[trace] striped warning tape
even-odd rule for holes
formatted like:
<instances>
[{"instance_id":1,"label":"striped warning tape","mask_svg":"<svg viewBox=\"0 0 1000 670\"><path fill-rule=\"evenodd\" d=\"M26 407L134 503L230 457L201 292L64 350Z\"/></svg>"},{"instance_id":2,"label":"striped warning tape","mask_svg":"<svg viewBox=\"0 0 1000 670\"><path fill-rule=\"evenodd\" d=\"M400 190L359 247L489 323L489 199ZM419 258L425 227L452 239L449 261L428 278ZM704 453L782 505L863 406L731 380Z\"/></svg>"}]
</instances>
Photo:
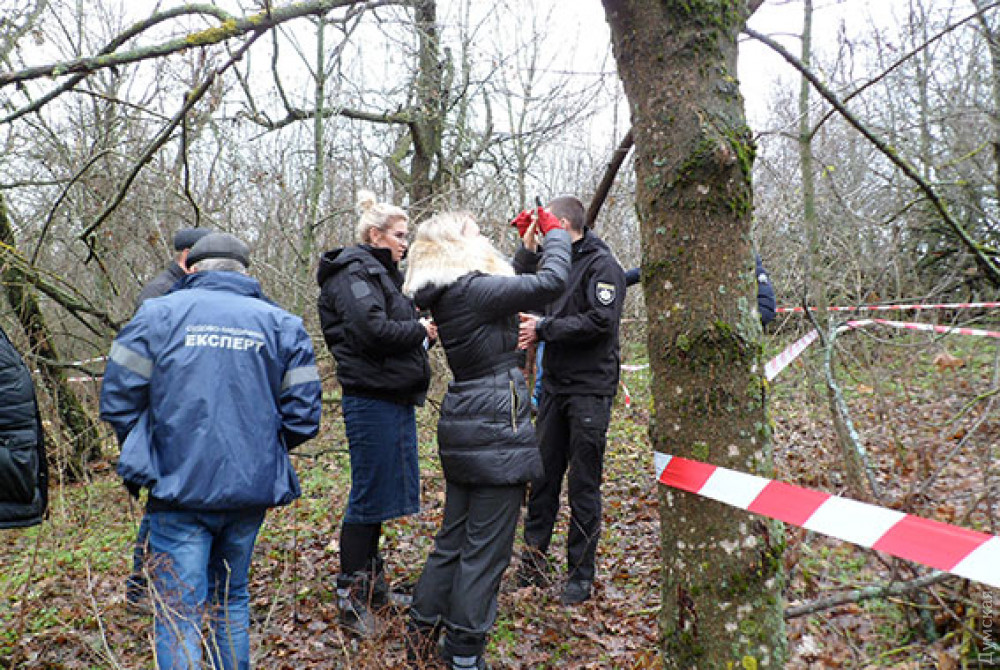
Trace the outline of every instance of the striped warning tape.
<instances>
[{"instance_id":1,"label":"striped warning tape","mask_svg":"<svg viewBox=\"0 0 1000 670\"><path fill-rule=\"evenodd\" d=\"M899 328L915 330L954 334L968 335L995 338L1000 338L1000 332L994 331L920 323L902 322L878 319L870 319L861 321L848 321L847 326L854 328L863 326L873 323Z\"/></svg>"},{"instance_id":2,"label":"striped warning tape","mask_svg":"<svg viewBox=\"0 0 1000 670\"><path fill-rule=\"evenodd\" d=\"M864 320L852 320L837 329L838 333L851 329L864 327L875 324L914 330L995 338L1000 338L1000 332L986 330L907 322L902 322L878 319L866 319ZM794 342L765 364L765 377L770 382L818 338L818 333L814 328L804 336Z\"/></svg>"},{"instance_id":3,"label":"striped warning tape","mask_svg":"<svg viewBox=\"0 0 1000 670\"><path fill-rule=\"evenodd\" d=\"M961 309L984 308L993 308L1000 307L1000 302L981 302L977 303L951 303L929 304L903 304L848 306L828 306L827 311L835 312L911 310ZM779 313L804 313L804 307L779 307L775 310ZM813 312L817 308L810 308Z\"/></svg>"},{"instance_id":4,"label":"striped warning tape","mask_svg":"<svg viewBox=\"0 0 1000 670\"><path fill-rule=\"evenodd\" d=\"M818 332L814 329L793 343L780 353L765 364L765 376L768 381L772 381L778 374L790 364L810 345L818 338Z\"/></svg>"},{"instance_id":5,"label":"striped warning tape","mask_svg":"<svg viewBox=\"0 0 1000 670\"><path fill-rule=\"evenodd\" d=\"M656 452L654 456L657 478L660 483L777 520L921 564L1000 589L1000 537L809 489L696 461Z\"/></svg>"}]
</instances>

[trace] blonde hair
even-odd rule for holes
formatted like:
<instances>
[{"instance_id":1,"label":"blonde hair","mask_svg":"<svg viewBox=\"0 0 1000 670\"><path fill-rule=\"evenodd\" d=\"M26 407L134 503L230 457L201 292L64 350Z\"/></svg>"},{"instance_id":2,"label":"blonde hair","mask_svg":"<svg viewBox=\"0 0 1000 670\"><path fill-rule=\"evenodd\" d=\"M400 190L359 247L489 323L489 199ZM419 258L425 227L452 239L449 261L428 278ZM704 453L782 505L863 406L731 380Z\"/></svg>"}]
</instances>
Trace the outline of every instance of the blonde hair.
<instances>
[{"instance_id":1,"label":"blonde hair","mask_svg":"<svg viewBox=\"0 0 1000 670\"><path fill-rule=\"evenodd\" d=\"M409 250L407 276L403 288L404 293L412 295L421 288L428 285L446 286L460 277L474 271L492 275L512 276L514 272L509 262L493 246L488 239L481 235L471 237L464 234L465 226L476 221L468 211L456 211L437 214L418 226L414 241Z\"/></svg>"},{"instance_id":2,"label":"blonde hair","mask_svg":"<svg viewBox=\"0 0 1000 670\"><path fill-rule=\"evenodd\" d=\"M357 209L360 215L356 229L356 233L358 241L365 244L370 244L372 231L376 229L384 232L394 223L398 221L408 222L409 218L405 211L400 207L387 203L379 203L374 192L367 190L360 190L357 195Z\"/></svg>"}]
</instances>

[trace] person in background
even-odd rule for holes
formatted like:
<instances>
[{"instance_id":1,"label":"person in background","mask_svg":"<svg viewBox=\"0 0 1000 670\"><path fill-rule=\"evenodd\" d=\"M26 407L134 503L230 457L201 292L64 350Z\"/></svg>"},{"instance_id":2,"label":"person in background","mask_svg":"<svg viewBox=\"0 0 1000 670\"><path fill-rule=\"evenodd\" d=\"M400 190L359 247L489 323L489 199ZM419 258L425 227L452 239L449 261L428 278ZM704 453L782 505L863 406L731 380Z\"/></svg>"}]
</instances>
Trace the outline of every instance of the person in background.
<instances>
[{"instance_id":1,"label":"person in background","mask_svg":"<svg viewBox=\"0 0 1000 670\"><path fill-rule=\"evenodd\" d=\"M40 524L45 517L48 499L48 467L45 453L43 428L30 371L4 331L0 328L0 529L27 527Z\"/></svg>"},{"instance_id":2,"label":"person in background","mask_svg":"<svg viewBox=\"0 0 1000 670\"><path fill-rule=\"evenodd\" d=\"M254 544L268 508L288 504L301 494L288 451L318 434L321 409L321 387L311 341L300 320L265 298L257 281L247 275L249 248L230 234L215 233L202 238L192 248L186 261L192 271L166 296L145 301L112 343L100 395L100 416L112 426L122 446L117 472L129 485L148 488L149 550L155 597L154 632L157 667L164 669L201 669L203 648L210 649L212 668L250 668L249 615L249 570ZM210 615L211 636L205 641L200 628L204 614Z\"/></svg>"},{"instance_id":3,"label":"person in background","mask_svg":"<svg viewBox=\"0 0 1000 670\"><path fill-rule=\"evenodd\" d=\"M136 310L145 300L166 294L177 282L188 274L187 263L186 259L191 248L203 237L211 233L209 228L186 228L176 232L173 239L173 245L175 252L175 258L167 267L144 286L136 299Z\"/></svg>"},{"instance_id":4,"label":"person in background","mask_svg":"<svg viewBox=\"0 0 1000 670\"><path fill-rule=\"evenodd\" d=\"M340 531L340 570L336 585L340 622L350 631L365 638L376 634L376 621L371 612L391 602L380 545L383 522L419 512L420 487L415 407L423 404L431 375L426 347L438 337L434 322L420 317L412 301L401 292L403 278L398 266L408 250L408 215L397 206L376 202L375 194L362 190L358 195L359 219L356 232L359 244L326 252L320 259L317 277L321 289L317 308L325 340L337 363L337 376L342 389L342 406L351 463L351 488Z\"/></svg>"},{"instance_id":5,"label":"person in background","mask_svg":"<svg viewBox=\"0 0 1000 670\"><path fill-rule=\"evenodd\" d=\"M542 475L542 463L530 417L530 396L520 367L524 357L517 352L518 312L542 308L563 293L569 266L569 239L556 217L539 208L535 220L518 231L531 240L544 235L545 247L536 274L515 276L512 267L481 234L476 221L467 213L441 213L421 225L413 247L404 291L414 296L419 307L431 309L454 378L442 402L437 434L440 459L446 485L445 509L439 532L415 589L408 642L410 660L427 660L437 650L439 629L445 628L443 654L453 670L481 670L487 667L484 652L488 633L495 622L501 578L510 560L526 482Z\"/></svg>"},{"instance_id":6,"label":"person in background","mask_svg":"<svg viewBox=\"0 0 1000 670\"><path fill-rule=\"evenodd\" d=\"M776 295L768 273L763 265L762 260L759 254L755 253L756 274L757 286L757 304L762 326L764 329L775 319L776 313Z\"/></svg>"},{"instance_id":7,"label":"person in background","mask_svg":"<svg viewBox=\"0 0 1000 670\"><path fill-rule=\"evenodd\" d=\"M539 443L544 465L544 476L532 479L524 528L525 551L518 573L518 585L547 584L548 561L547 554L558 510L563 477L568 473L568 492L571 514L567 545L568 571L560 602L569 606L590 599L595 569L595 554L601 526L601 485L607 428L619 378L619 325L625 293L625 273L603 241L585 225L585 208L575 196L560 196L551 201L547 208L569 232L572 243L572 264L565 293L547 307L544 318L524 314L520 325L519 346L526 348L537 342L545 342L543 388L537 419ZM533 272L539 256L527 243L515 255L515 268L520 272Z\"/></svg>"},{"instance_id":8,"label":"person in background","mask_svg":"<svg viewBox=\"0 0 1000 670\"><path fill-rule=\"evenodd\" d=\"M175 258L164 270L146 284L140 292L136 302L136 310L147 300L165 295L181 279L189 274L186 262L189 251L199 239L213 232L207 228L186 228L176 232L173 239ZM145 570L145 558L147 551L149 532L148 516L143 514L134 544L132 571L126 581L126 600L127 606L137 612L147 612L149 605L148 581ZM139 491L134 487L130 491L137 499Z\"/></svg>"}]
</instances>

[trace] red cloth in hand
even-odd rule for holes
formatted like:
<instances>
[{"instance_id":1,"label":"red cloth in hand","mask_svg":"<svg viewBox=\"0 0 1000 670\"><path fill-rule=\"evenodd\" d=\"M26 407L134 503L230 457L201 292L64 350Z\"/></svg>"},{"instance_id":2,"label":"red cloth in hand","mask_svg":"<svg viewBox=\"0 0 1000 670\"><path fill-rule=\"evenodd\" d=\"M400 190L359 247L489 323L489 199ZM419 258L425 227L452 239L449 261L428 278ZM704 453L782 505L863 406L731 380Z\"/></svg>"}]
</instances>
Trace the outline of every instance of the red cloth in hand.
<instances>
[{"instance_id":1,"label":"red cloth in hand","mask_svg":"<svg viewBox=\"0 0 1000 670\"><path fill-rule=\"evenodd\" d=\"M562 227L559 219L553 214L540 207L537 210L537 220L538 228L543 235L554 229L561 229Z\"/></svg>"},{"instance_id":2,"label":"red cloth in hand","mask_svg":"<svg viewBox=\"0 0 1000 670\"><path fill-rule=\"evenodd\" d=\"M532 222L532 212L529 210L524 210L513 219L510 225L517 228L519 236L523 238L527 230L530 226Z\"/></svg>"}]
</instances>

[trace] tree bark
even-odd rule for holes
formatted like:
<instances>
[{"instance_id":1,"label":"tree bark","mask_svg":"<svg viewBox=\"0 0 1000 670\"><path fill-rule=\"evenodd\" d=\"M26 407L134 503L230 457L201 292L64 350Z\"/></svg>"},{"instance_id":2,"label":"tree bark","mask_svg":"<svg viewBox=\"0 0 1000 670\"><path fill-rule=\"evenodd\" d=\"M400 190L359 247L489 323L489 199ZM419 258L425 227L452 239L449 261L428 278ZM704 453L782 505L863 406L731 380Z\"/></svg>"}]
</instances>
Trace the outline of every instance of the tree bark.
<instances>
[{"instance_id":1,"label":"tree bark","mask_svg":"<svg viewBox=\"0 0 1000 670\"><path fill-rule=\"evenodd\" d=\"M434 208L433 197L438 195L433 170L435 159L441 152L445 110L444 63L441 59L440 44L436 21L436 0L419 0L414 3L416 28L419 34L418 72L416 78L417 107L410 128L413 154L408 175L411 217L415 221L421 221Z\"/></svg>"},{"instance_id":2,"label":"tree bark","mask_svg":"<svg viewBox=\"0 0 1000 670\"><path fill-rule=\"evenodd\" d=\"M736 78L737 37L748 16L747 0L701 0L693 3L656 0L603 0L620 76L630 103L635 140L636 198L642 238L645 300L650 317L648 347L652 371L653 417L650 430L653 449L768 477L771 473L770 436L765 408L760 322L755 309L755 268L750 235L752 206L751 173L755 152ZM661 622L663 664L669 668L785 667L786 647L781 601L783 540L780 525L690 494L664 488L660 491L663 574Z\"/></svg>"},{"instance_id":3,"label":"tree bark","mask_svg":"<svg viewBox=\"0 0 1000 670\"><path fill-rule=\"evenodd\" d=\"M100 456L101 446L97 426L68 383L63 369L55 364L60 358L38 302L30 289L26 276L13 264L4 264L0 270L0 278L9 302L27 337L30 345L28 356L38 368L45 388L72 442L72 452L67 464L69 479L77 479L82 475L88 463ZM7 211L5 198L0 192L0 244L15 247L13 231Z\"/></svg>"}]
</instances>

